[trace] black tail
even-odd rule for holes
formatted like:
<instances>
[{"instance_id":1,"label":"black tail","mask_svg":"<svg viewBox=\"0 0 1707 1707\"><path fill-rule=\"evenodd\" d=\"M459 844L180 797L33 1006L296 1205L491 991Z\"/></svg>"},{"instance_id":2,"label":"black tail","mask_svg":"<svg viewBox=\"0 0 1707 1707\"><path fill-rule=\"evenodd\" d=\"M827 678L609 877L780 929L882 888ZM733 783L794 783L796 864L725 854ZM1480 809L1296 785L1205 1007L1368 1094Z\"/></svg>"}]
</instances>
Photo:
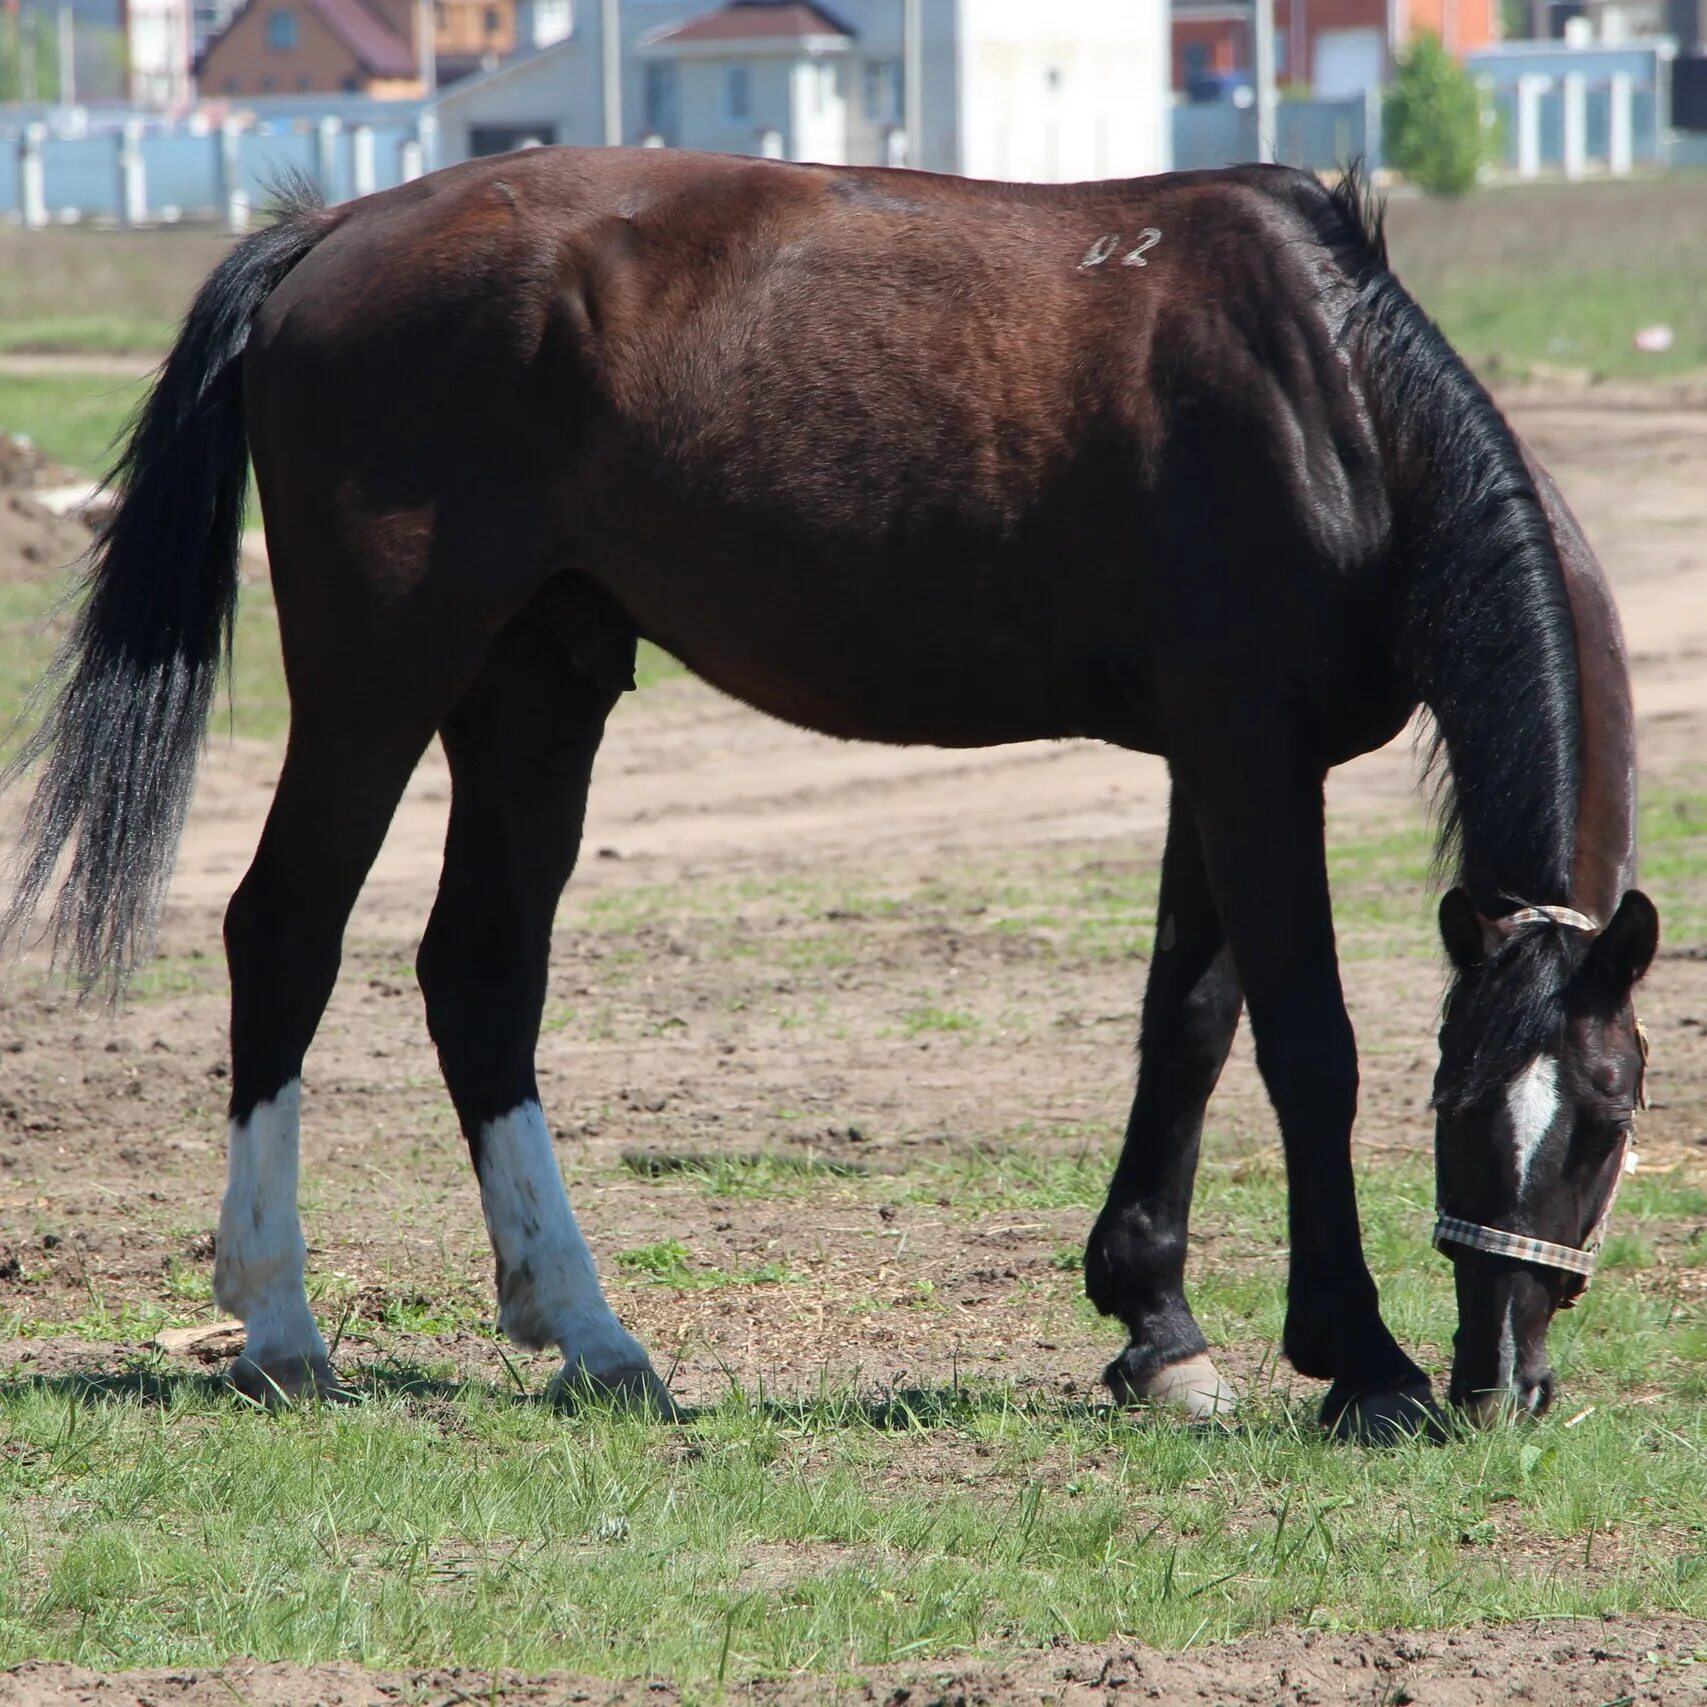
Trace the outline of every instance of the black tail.
<instances>
[{"instance_id":1,"label":"black tail","mask_svg":"<svg viewBox=\"0 0 1707 1707\"><path fill-rule=\"evenodd\" d=\"M18 943L68 849L70 861L48 925L53 953L86 992L104 981L115 996L149 946L186 815L214 688L231 643L247 473L240 362L254 316L269 294L330 227L315 198L292 192L277 222L239 243L203 284L107 482L119 498L85 569L82 604L71 632L25 711L40 720L0 779L1 789L42 760L14 860L16 890L0 924L0 942Z\"/></svg>"},{"instance_id":2,"label":"black tail","mask_svg":"<svg viewBox=\"0 0 1707 1707\"><path fill-rule=\"evenodd\" d=\"M1517 440L1485 390L1389 269L1380 210L1355 171L1321 195L1318 228L1358 291L1353 348L1382 446L1394 508L1394 542L1406 596L1400 650L1437 728L1433 762L1440 779L1441 853L1478 905L1491 914L1510 901L1569 902L1580 787L1580 703L1575 631L1557 545Z\"/></svg>"}]
</instances>

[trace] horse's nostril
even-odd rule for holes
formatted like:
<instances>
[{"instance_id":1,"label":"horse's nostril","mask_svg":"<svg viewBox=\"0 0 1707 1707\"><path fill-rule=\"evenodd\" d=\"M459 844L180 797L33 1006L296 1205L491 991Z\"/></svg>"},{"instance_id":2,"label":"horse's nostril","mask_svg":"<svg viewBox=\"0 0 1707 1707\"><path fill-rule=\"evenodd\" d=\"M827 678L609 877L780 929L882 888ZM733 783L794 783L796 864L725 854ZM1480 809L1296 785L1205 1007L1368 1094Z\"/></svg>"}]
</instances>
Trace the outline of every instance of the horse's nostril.
<instances>
[{"instance_id":1,"label":"horse's nostril","mask_svg":"<svg viewBox=\"0 0 1707 1707\"><path fill-rule=\"evenodd\" d=\"M1555 1378L1552 1371L1548 1370L1533 1384L1525 1384L1522 1396L1524 1409L1532 1416L1538 1418L1544 1415L1552 1403L1555 1387Z\"/></svg>"}]
</instances>

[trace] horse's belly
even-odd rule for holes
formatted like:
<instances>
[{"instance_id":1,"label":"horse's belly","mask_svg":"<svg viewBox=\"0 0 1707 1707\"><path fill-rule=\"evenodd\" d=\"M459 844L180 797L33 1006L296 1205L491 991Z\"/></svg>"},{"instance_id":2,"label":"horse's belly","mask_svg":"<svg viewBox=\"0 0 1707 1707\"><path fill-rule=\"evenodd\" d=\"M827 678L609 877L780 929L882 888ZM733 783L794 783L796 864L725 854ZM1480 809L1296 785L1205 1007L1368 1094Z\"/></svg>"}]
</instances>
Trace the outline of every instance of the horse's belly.
<instances>
[{"instance_id":1,"label":"horse's belly","mask_svg":"<svg viewBox=\"0 0 1707 1707\"><path fill-rule=\"evenodd\" d=\"M1088 733L1135 746L1149 745L1148 668L1124 595L1112 583L1101 622L1087 623L1079 612L1091 590L1062 598L1059 579L1040 575L1030 592L1014 592L1013 565L993 576L975 560L926 564L731 563L710 552L696 564L631 563L600 575L644 634L717 688L784 720L842 738L966 747Z\"/></svg>"}]
</instances>

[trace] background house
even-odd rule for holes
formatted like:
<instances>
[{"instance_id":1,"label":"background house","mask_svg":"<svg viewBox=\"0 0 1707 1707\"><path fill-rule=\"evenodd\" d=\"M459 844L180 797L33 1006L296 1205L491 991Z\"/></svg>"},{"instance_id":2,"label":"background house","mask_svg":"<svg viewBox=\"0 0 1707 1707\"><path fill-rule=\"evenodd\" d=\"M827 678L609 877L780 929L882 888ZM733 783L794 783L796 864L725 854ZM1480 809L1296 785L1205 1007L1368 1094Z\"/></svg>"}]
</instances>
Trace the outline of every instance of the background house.
<instances>
[{"instance_id":1,"label":"background house","mask_svg":"<svg viewBox=\"0 0 1707 1707\"><path fill-rule=\"evenodd\" d=\"M903 0L733 0L712 10L681 0L623 0L624 68L621 86L620 140L853 164L893 164L905 157L927 169L1030 180L1061 180L1166 170L1170 160L1167 0L922 0L921 140L915 150L904 135ZM536 142L596 143L606 139L598 3L576 4L567 37L447 91L438 104L442 159L449 160Z\"/></svg>"},{"instance_id":2,"label":"background house","mask_svg":"<svg viewBox=\"0 0 1707 1707\"><path fill-rule=\"evenodd\" d=\"M1276 78L1326 99L1349 97L1388 81L1396 54L1416 30L1431 30L1459 58L1499 38L1498 0L1274 0ZM1249 73L1253 63L1249 7L1234 0L1173 0L1172 87L1185 93L1219 94L1233 73Z\"/></svg>"},{"instance_id":3,"label":"background house","mask_svg":"<svg viewBox=\"0 0 1707 1707\"><path fill-rule=\"evenodd\" d=\"M210 96L327 93L363 94L383 98L410 98L425 93L418 39L421 10L415 0L250 0L203 49L199 70L200 90ZM435 0L432 6L437 78L443 84L495 63L515 50L517 39L517 0Z\"/></svg>"}]
</instances>

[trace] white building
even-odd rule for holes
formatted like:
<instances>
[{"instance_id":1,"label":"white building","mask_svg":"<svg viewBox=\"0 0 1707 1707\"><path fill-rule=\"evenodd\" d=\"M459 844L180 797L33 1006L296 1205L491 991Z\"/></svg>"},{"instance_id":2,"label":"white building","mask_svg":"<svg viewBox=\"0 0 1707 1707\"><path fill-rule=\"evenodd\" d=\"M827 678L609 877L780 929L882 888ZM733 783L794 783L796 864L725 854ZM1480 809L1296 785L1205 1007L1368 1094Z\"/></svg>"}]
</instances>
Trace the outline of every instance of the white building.
<instances>
[{"instance_id":1,"label":"white building","mask_svg":"<svg viewBox=\"0 0 1707 1707\"><path fill-rule=\"evenodd\" d=\"M732 0L707 11L703 0L618 0L623 43L619 133L623 141L847 164L919 164L926 169L1016 180L1053 181L1139 175L1168 169L1171 155L1169 10L1162 0L920 0L922 141L912 148L906 133L902 0ZM602 84L601 0L571 0L567 34L487 74L453 85L439 99L441 158L445 162L537 142L593 145L607 136Z\"/></svg>"},{"instance_id":2,"label":"white building","mask_svg":"<svg viewBox=\"0 0 1707 1707\"><path fill-rule=\"evenodd\" d=\"M188 107L195 95L192 80L193 36L191 0L124 0L120 14L126 41L129 100L135 106L174 111Z\"/></svg>"}]
</instances>

